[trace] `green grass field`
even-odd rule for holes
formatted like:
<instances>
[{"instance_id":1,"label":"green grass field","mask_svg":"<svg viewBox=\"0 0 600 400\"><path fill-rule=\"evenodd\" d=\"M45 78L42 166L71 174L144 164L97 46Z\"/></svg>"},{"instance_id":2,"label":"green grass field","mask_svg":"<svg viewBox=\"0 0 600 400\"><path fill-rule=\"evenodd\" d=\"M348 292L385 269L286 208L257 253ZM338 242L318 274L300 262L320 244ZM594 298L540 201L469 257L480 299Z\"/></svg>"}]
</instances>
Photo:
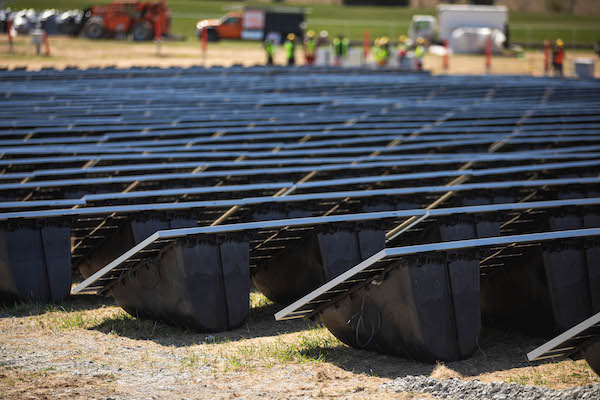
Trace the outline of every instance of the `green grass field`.
<instances>
[{"instance_id":1,"label":"green grass field","mask_svg":"<svg viewBox=\"0 0 600 400\"><path fill-rule=\"evenodd\" d=\"M312 5L306 7L308 29L320 30L325 29L332 34L342 33L355 40L362 40L365 30L369 31L372 38L384 35L394 38L407 32L411 16L415 14L435 14L435 10L397 7L379 7ZM512 41L530 45L540 43L546 38L554 38L561 37L567 45L574 43L592 44L600 40L600 29L599 16L575 16L560 14L536 14L511 12L509 17ZM230 9L252 3L238 1L170 0L168 3L173 15L172 33L186 35L189 41L195 39L195 25L198 19L217 18L225 14ZM92 3L97 4L111 2L108 0L6 0L6 4L14 9L29 8L57 8L61 9L84 8Z\"/></svg>"}]
</instances>

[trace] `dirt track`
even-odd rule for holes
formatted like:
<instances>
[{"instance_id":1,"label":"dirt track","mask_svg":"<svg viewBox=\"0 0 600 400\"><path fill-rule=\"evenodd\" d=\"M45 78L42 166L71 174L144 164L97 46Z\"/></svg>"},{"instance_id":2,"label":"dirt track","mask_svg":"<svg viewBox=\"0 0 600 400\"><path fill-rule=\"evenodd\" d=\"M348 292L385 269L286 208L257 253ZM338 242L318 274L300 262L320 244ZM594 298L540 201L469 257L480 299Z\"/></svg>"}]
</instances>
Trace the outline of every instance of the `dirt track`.
<instances>
[{"instance_id":1,"label":"dirt track","mask_svg":"<svg viewBox=\"0 0 600 400\"><path fill-rule=\"evenodd\" d=\"M0 66L9 68L22 67L35 70L45 67L52 67L60 69L70 66L84 68L113 65L122 68L134 66L192 66L199 65L212 66L216 65L223 66L239 65L250 66L265 63L264 51L258 42L234 42L210 43L207 52L203 55L200 43L195 41L177 42L167 42L163 43L158 54L156 45L152 43L135 43L123 41L94 41L61 37L51 37L50 42L51 56L36 56L33 47L27 37L16 38L14 51L12 55L7 54L8 47L6 35L0 35ZM522 57L493 57L491 73L498 74L522 74L543 75L543 55L541 51L527 53ZM484 56L455 55L450 58L448 74L479 74L486 73L485 60ZM425 58L424 67L436 74L444 72L441 57L429 54ZM594 58L593 52L568 52L565 64L565 72L567 76L573 75L572 62L577 57ZM275 62L282 65L285 63L283 50L279 49L276 54ZM600 62L596 62L596 76L600 76ZM298 52L297 60L302 63L301 51Z\"/></svg>"},{"instance_id":2,"label":"dirt track","mask_svg":"<svg viewBox=\"0 0 600 400\"><path fill-rule=\"evenodd\" d=\"M454 377L562 388L600 382L585 362L564 360L539 364L528 363L523 354L543 342L543 338L529 338L514 333L489 330L483 332L477 353L468 360L436 366L350 348L336 340L326 329L307 321L275 322L272 315L282 307L271 304L260 294L254 292L250 317L244 326L233 331L211 334L194 332L128 316L110 300L93 296L75 296L61 306L21 305L0 307L0 399L64 398L141 399L151 398L170 399L194 398L201 399L259 398L264 399L338 398L359 399L414 398L412 393L397 394L381 386L395 378L410 375L431 376L441 379ZM420 393L417 398L430 398Z\"/></svg>"}]
</instances>

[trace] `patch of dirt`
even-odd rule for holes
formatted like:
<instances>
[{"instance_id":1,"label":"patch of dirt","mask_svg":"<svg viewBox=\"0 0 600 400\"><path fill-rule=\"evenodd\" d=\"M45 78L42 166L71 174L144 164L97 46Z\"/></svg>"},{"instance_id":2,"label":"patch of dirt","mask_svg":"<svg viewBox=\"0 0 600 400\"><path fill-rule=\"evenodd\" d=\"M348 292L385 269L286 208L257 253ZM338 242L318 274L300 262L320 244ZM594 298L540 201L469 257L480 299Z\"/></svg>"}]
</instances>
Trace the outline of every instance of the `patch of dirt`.
<instances>
[{"instance_id":1,"label":"patch of dirt","mask_svg":"<svg viewBox=\"0 0 600 400\"><path fill-rule=\"evenodd\" d=\"M225 41L217 43L209 43L207 53L203 54L200 43L194 40L183 42L163 42L159 53L155 44L104 40L94 41L80 38L50 37L51 56L36 56L33 46L28 37L19 37L15 39L14 54L7 54L8 42L7 35L0 35L0 66L8 68L24 67L33 70L49 67L60 69L70 66L85 68L104 66L115 66L119 68L126 68L134 66L155 66L162 67L179 66L183 67L198 66L224 66L241 65L245 66L262 65L266 60L265 53L260 42ZM450 57L448 74L527 74L540 76L544 74L544 58L542 50L525 53L523 57L492 57L491 71L487 71L484 55L454 55ZM578 57L597 58L593 51L567 51L565 62L565 75L573 76L573 61ZM444 73L442 57L429 54L424 58L424 68L436 74ZM281 48L276 51L275 64L285 65L285 51ZM303 63L302 53L299 49L296 58L299 64ZM600 63L596 62L596 76L600 76Z\"/></svg>"},{"instance_id":2,"label":"patch of dirt","mask_svg":"<svg viewBox=\"0 0 600 400\"><path fill-rule=\"evenodd\" d=\"M79 376L71 374L55 372L51 369L33 372L17 368L0 368L0 398L5 399L25 400L34 399L59 399L111 397L117 394L111 387L111 383L115 378L105 374L99 374L89 377Z\"/></svg>"},{"instance_id":3,"label":"patch of dirt","mask_svg":"<svg viewBox=\"0 0 600 400\"><path fill-rule=\"evenodd\" d=\"M273 315L282 306L271 304L255 291L252 295L253 305L246 325L233 331L209 334L191 331L129 316L109 299L92 296L74 296L63 304L50 306L25 304L7 305L0 309L0 399L50 398L147 399L213 399L258 398L266 399L341 398L349 399L428 398L428 395L408 393L398 394L383 388L382 384L406 375L422 375L445 379L452 377L531 384L560 388L600 382L585 362L563 361L531 364L524 357L525 353L544 341L539 338L529 338L511 332L483 331L479 351L470 359L454 363L430 365L396 357L351 348L341 343L324 328L309 321L274 322Z\"/></svg>"}]
</instances>

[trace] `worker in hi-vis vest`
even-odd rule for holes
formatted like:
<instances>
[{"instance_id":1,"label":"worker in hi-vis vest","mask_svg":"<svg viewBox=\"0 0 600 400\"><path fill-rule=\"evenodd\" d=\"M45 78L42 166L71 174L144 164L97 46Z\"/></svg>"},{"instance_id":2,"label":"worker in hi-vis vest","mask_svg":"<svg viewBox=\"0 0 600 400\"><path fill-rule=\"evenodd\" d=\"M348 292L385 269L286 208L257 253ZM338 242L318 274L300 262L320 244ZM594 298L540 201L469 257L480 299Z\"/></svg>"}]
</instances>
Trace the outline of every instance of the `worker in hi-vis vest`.
<instances>
[{"instance_id":1,"label":"worker in hi-vis vest","mask_svg":"<svg viewBox=\"0 0 600 400\"><path fill-rule=\"evenodd\" d=\"M305 42L304 40L304 45L305 63L308 65L313 65L315 62L315 51L316 47L315 32L311 30L309 30L306 35Z\"/></svg>"},{"instance_id":2,"label":"worker in hi-vis vest","mask_svg":"<svg viewBox=\"0 0 600 400\"><path fill-rule=\"evenodd\" d=\"M415 61L415 66L417 70L421 71L423 68L423 57L425 53L425 42L424 38L420 37L418 37L416 42L416 46L414 51Z\"/></svg>"},{"instance_id":3,"label":"worker in hi-vis vest","mask_svg":"<svg viewBox=\"0 0 600 400\"><path fill-rule=\"evenodd\" d=\"M561 39L557 39L553 48L552 53L552 62L554 74L562 77L564 73L563 69L564 55L564 44Z\"/></svg>"},{"instance_id":4,"label":"worker in hi-vis vest","mask_svg":"<svg viewBox=\"0 0 600 400\"><path fill-rule=\"evenodd\" d=\"M349 49L349 40L341 34L337 36L339 37L334 38L333 43L335 58L335 65L341 65L343 61L347 56Z\"/></svg>"},{"instance_id":5,"label":"worker in hi-vis vest","mask_svg":"<svg viewBox=\"0 0 600 400\"><path fill-rule=\"evenodd\" d=\"M266 65L270 66L273 65L274 61L275 46L273 41L272 39L268 39L264 42L264 46L266 53L267 57L267 61Z\"/></svg>"},{"instance_id":6,"label":"worker in hi-vis vest","mask_svg":"<svg viewBox=\"0 0 600 400\"><path fill-rule=\"evenodd\" d=\"M316 40L317 51L315 57L315 62L320 63L324 65L329 65L332 63L331 56L331 45L328 32L326 30L322 30Z\"/></svg>"},{"instance_id":7,"label":"worker in hi-vis vest","mask_svg":"<svg viewBox=\"0 0 600 400\"><path fill-rule=\"evenodd\" d=\"M294 65L295 63L295 34L291 33L287 35L287 39L284 44L284 48L285 50L288 63L288 65Z\"/></svg>"},{"instance_id":8,"label":"worker in hi-vis vest","mask_svg":"<svg viewBox=\"0 0 600 400\"><path fill-rule=\"evenodd\" d=\"M376 39L375 44L375 60L377 64L381 67L387 66L390 57L389 40L386 36Z\"/></svg>"},{"instance_id":9,"label":"worker in hi-vis vest","mask_svg":"<svg viewBox=\"0 0 600 400\"><path fill-rule=\"evenodd\" d=\"M404 66L405 61L409 48L409 46L407 42L408 40L406 36L407 35L401 35L398 40L397 57L398 63L401 67Z\"/></svg>"}]
</instances>

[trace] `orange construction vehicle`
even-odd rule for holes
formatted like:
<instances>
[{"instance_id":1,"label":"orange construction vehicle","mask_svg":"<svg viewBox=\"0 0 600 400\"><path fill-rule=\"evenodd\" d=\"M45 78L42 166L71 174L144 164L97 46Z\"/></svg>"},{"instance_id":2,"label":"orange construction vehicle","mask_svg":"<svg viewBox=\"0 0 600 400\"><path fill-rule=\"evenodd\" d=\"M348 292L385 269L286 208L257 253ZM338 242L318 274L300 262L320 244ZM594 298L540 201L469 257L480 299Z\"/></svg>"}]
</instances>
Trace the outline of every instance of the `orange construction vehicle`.
<instances>
[{"instance_id":1,"label":"orange construction vehicle","mask_svg":"<svg viewBox=\"0 0 600 400\"><path fill-rule=\"evenodd\" d=\"M294 33L297 37L302 38L304 17L304 11L296 9L279 9L275 10L267 9L259 9L253 8L238 12L230 12L218 20L202 20L197 23L197 35L200 39L205 29L208 41L215 41L223 39L263 40L268 36L276 35L282 42L289 33Z\"/></svg>"},{"instance_id":2,"label":"orange construction vehicle","mask_svg":"<svg viewBox=\"0 0 600 400\"><path fill-rule=\"evenodd\" d=\"M105 5L93 6L85 10L82 22L82 33L86 38L97 39L109 37L130 36L136 41L158 39L168 35L170 30L170 15L166 5L166 1L145 2L121 0Z\"/></svg>"}]
</instances>

